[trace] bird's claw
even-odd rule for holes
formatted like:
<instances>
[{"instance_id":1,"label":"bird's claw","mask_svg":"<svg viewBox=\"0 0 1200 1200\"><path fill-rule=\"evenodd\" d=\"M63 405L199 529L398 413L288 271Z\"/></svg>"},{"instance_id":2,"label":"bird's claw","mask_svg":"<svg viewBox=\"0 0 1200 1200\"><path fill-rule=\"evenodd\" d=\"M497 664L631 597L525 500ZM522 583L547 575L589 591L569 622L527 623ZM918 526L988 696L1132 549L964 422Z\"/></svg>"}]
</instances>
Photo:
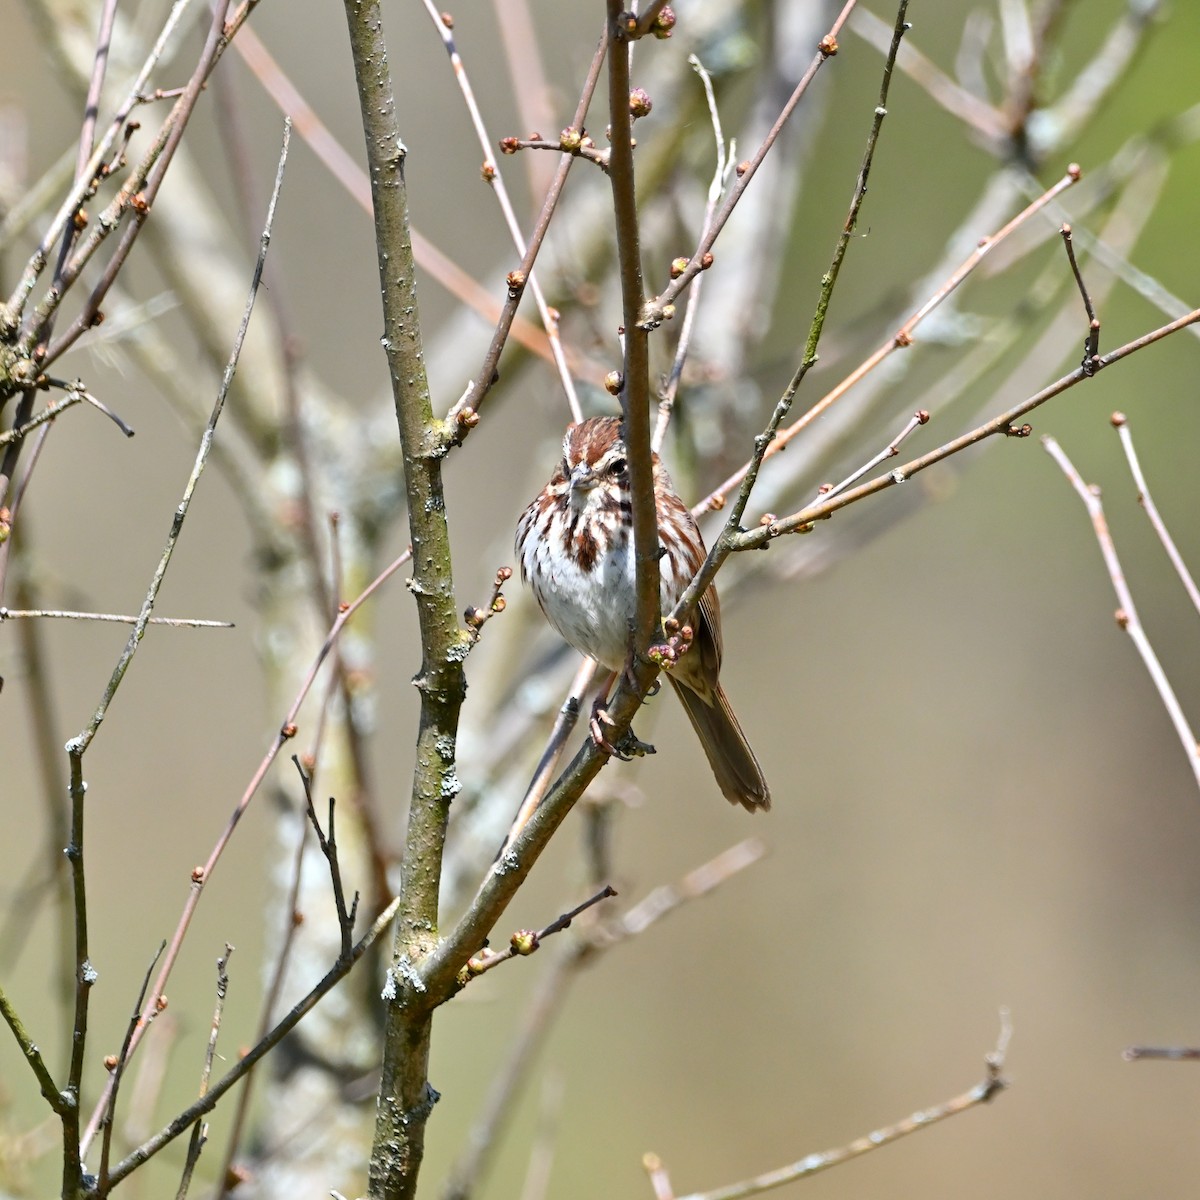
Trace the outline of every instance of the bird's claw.
<instances>
[{"instance_id":1,"label":"bird's claw","mask_svg":"<svg viewBox=\"0 0 1200 1200\"><path fill-rule=\"evenodd\" d=\"M617 740L615 744L608 739L604 732L604 726L614 727L616 723L599 701L593 708L589 724L590 735L595 745L602 750L621 761L630 761L634 758L656 753L655 747L638 739L631 729L626 730Z\"/></svg>"}]
</instances>

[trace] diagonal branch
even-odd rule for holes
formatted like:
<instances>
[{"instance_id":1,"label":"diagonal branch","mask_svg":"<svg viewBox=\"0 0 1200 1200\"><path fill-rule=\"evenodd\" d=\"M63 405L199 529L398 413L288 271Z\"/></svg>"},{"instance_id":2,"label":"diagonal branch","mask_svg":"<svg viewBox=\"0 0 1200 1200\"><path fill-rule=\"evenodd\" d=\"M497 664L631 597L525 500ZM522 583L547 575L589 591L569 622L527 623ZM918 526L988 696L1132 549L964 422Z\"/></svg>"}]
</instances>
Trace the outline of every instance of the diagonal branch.
<instances>
[{"instance_id":1,"label":"diagonal branch","mask_svg":"<svg viewBox=\"0 0 1200 1200\"><path fill-rule=\"evenodd\" d=\"M729 1186L682 1197L678 1200L741 1200L811 1176L873 1151L994 1099L1008 1084L1002 1075L1011 1029L1007 1010L1001 1010L1002 1026L996 1049L985 1056L986 1074L983 1081L953 1099L916 1112L894 1124L880 1128L841 1147L808 1155L796 1162Z\"/></svg>"},{"instance_id":2,"label":"diagonal branch","mask_svg":"<svg viewBox=\"0 0 1200 1200\"><path fill-rule=\"evenodd\" d=\"M201 1097L180 1113L161 1130L136 1148L113 1168L109 1179L113 1187L172 1142L200 1119L212 1111L227 1092L256 1066L350 971L372 945L390 926L400 905L397 898L388 905L360 940L355 944L349 957L341 957L319 982L257 1043L219 1080Z\"/></svg>"}]
</instances>

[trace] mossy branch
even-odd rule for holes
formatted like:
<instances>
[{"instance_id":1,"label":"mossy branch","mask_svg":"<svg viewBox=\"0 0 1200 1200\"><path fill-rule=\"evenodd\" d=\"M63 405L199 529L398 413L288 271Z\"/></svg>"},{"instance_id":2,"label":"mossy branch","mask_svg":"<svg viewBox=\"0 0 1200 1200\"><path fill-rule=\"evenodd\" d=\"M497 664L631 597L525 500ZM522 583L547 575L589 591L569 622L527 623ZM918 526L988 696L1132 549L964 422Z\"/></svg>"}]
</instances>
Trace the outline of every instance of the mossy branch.
<instances>
[{"instance_id":1,"label":"mossy branch","mask_svg":"<svg viewBox=\"0 0 1200 1200\"><path fill-rule=\"evenodd\" d=\"M383 338L401 440L413 562L410 589L416 602L422 645L422 664L415 680L421 699L399 912L389 979L383 1067L374 1146L369 1176L371 1196L396 1200L414 1196L423 1150L425 1124L436 1097L427 1079L433 1005L415 970L436 944L440 879L449 806L459 787L455 767L455 739L465 687L462 662L470 640L457 619L441 465L444 443L436 431L423 356L405 178L406 148L400 134L380 8L376 1L344 0L371 181L384 322Z\"/></svg>"}]
</instances>

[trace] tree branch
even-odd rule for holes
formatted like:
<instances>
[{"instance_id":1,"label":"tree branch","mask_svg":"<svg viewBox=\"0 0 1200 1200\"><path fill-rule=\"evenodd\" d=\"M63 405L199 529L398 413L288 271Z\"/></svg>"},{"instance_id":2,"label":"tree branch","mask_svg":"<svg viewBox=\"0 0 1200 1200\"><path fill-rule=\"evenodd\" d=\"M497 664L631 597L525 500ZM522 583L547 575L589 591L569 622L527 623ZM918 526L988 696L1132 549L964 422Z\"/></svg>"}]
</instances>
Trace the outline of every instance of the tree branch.
<instances>
[{"instance_id":1,"label":"tree branch","mask_svg":"<svg viewBox=\"0 0 1200 1200\"><path fill-rule=\"evenodd\" d=\"M415 681L421 704L405 849L405 866L389 981L382 1075L369 1182L371 1196L384 1200L404 1200L414 1195L423 1152L425 1126L436 1096L427 1079L433 1003L416 982L416 965L437 945L440 882L449 805L460 789L455 763L458 720L465 689L462 663L471 641L457 617L441 466L444 447L437 438L423 355L405 177L406 150L399 128L379 0L346 0L345 6L371 182L384 323L383 336L402 448L414 569L410 588L416 601L423 660Z\"/></svg>"}]
</instances>

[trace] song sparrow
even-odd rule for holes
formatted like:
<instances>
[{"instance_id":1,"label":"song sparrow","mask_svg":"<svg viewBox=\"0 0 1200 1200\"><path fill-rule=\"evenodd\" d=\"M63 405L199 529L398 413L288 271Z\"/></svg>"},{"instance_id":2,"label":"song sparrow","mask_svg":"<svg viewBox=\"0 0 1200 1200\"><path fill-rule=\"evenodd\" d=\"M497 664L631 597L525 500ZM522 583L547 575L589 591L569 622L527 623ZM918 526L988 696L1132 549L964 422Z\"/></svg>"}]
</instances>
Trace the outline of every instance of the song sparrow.
<instances>
[{"instance_id":1,"label":"song sparrow","mask_svg":"<svg viewBox=\"0 0 1200 1200\"><path fill-rule=\"evenodd\" d=\"M635 576L631 494L625 448L618 418L592 418L569 428L563 440L563 457L547 485L529 505L518 522L515 547L523 571L546 618L568 643L612 671L621 671L626 659L635 607ZM684 618L693 631L692 643L667 674L699 738L723 795L752 811L771 807L767 782L718 680L722 651L719 603L715 587L709 586L695 611ZM661 547L661 609L670 613L706 555L697 524L677 494L657 454L653 462L656 511Z\"/></svg>"}]
</instances>

